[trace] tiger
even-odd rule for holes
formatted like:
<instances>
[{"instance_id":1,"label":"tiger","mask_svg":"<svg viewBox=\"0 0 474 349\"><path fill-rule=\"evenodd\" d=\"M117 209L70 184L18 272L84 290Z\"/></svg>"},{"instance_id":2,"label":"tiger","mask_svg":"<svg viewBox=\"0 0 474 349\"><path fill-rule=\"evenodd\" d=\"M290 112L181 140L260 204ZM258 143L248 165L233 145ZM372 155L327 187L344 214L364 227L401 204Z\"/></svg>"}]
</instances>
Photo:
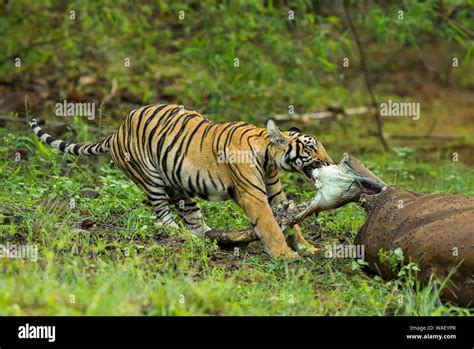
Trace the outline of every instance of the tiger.
<instances>
[{"instance_id":1,"label":"tiger","mask_svg":"<svg viewBox=\"0 0 474 349\"><path fill-rule=\"evenodd\" d=\"M96 143L82 145L59 140L45 132L39 125L38 120L32 119L29 125L42 142L67 154L92 156L109 152L112 160L146 195L148 203L165 226L179 228L178 222L174 218L171 210L173 205L184 227L201 236L212 229L204 223L201 210L195 199L218 201L232 199L240 206L249 220L256 235L263 243L268 253L275 259L281 257L298 258L298 254L312 253L317 250L305 240L299 226L295 225L287 243L285 237L270 208L286 199L279 176L279 170L299 173L311 180L313 169L334 163L321 142L293 127L285 132L280 131L273 120L269 120L265 129L240 121L213 123L194 109L176 104L158 104L144 106L131 111L115 133ZM248 156L231 156L244 153Z\"/></svg>"}]
</instances>

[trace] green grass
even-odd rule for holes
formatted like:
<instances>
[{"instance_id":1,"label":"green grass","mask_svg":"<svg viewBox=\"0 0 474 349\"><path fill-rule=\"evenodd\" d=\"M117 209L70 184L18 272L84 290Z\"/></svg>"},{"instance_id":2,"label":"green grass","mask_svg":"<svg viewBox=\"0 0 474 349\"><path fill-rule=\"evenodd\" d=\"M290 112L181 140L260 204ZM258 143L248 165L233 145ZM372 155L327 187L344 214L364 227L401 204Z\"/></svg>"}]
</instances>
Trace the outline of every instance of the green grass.
<instances>
[{"instance_id":1,"label":"green grass","mask_svg":"<svg viewBox=\"0 0 474 349\"><path fill-rule=\"evenodd\" d=\"M323 254L316 258L299 260L294 262L274 261L263 251L261 243L256 242L237 250L220 248L213 243L196 237L188 231L164 229L142 203L144 196L124 175L105 160L85 159L66 156L44 146L36 139L6 134L1 148L0 243L33 244L39 247L39 257L37 263L26 259L0 259L0 315L350 315L470 315L469 310L446 303L437 307L437 294L432 283L422 289L410 275L390 281L364 274L361 263L354 260L325 258ZM474 193L474 174L472 169L442 161L422 163L409 148L388 156L368 154L363 158L371 168L388 182L420 191L441 191ZM317 219L323 231L318 230L310 219L304 224L304 231L312 242L321 246L337 241L351 242L365 218L363 211L352 203L340 210L322 213ZM223 229L245 228L249 223L235 203L201 202L209 225ZM304 199L313 195L311 182L296 186L294 176L284 175L285 189ZM18 162L8 158L8 153L18 147L28 148L29 160ZM97 198L81 198L81 191L85 189L95 190L101 195ZM91 229L80 229L80 223L87 219L97 222ZM71 199L76 206L71 209Z\"/></svg>"}]
</instances>

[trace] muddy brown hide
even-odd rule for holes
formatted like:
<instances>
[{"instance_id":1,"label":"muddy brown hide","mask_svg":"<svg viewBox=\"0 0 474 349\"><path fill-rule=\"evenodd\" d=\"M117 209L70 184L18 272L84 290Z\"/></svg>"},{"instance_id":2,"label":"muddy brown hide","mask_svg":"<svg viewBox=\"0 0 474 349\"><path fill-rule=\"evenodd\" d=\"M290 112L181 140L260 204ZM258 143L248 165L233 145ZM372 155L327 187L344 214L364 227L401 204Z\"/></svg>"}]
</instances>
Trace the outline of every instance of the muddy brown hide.
<instances>
[{"instance_id":1,"label":"muddy brown hide","mask_svg":"<svg viewBox=\"0 0 474 349\"><path fill-rule=\"evenodd\" d=\"M358 233L355 240L355 244L365 245L365 259L375 270L379 270L383 278L391 278L395 276L388 264L381 264L379 256L379 250L392 251L399 247L403 250L405 261L410 261L416 262L421 270L418 274L418 278L424 285L428 282L432 273L442 280L447 277L451 269L461 263L444 290L442 296L464 306L474 305L474 196L447 194L418 194L393 186L389 186L381 194L363 197L364 205L367 212L367 220Z\"/></svg>"}]
</instances>

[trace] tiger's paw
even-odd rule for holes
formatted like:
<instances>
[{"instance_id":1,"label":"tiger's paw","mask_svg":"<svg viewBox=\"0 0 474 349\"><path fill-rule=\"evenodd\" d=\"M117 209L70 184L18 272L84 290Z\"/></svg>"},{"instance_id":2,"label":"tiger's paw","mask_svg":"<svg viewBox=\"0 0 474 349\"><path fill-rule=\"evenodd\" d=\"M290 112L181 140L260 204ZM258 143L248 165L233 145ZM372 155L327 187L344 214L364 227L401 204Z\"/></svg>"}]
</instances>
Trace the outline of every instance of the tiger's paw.
<instances>
[{"instance_id":1,"label":"tiger's paw","mask_svg":"<svg viewBox=\"0 0 474 349\"><path fill-rule=\"evenodd\" d=\"M296 250L298 253L299 254L303 256L314 256L321 252L323 250L308 243L304 244L301 244L301 243L297 245Z\"/></svg>"},{"instance_id":2,"label":"tiger's paw","mask_svg":"<svg viewBox=\"0 0 474 349\"><path fill-rule=\"evenodd\" d=\"M302 259L302 256L297 253L292 251L291 253L278 256L277 259L280 260L287 260L291 261L298 260Z\"/></svg>"},{"instance_id":3,"label":"tiger's paw","mask_svg":"<svg viewBox=\"0 0 474 349\"><path fill-rule=\"evenodd\" d=\"M273 259L278 260L294 260L301 259L301 257L299 254L288 248L277 251L273 251L269 254L271 255Z\"/></svg>"}]
</instances>

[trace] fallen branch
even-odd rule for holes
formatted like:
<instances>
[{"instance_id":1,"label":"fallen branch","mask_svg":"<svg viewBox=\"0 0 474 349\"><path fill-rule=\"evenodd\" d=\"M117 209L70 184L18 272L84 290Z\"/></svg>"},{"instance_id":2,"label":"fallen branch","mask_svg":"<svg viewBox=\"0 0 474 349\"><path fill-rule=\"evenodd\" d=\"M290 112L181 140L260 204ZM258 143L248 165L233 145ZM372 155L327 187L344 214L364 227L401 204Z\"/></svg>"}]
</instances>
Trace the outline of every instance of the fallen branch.
<instances>
[{"instance_id":1,"label":"fallen branch","mask_svg":"<svg viewBox=\"0 0 474 349\"><path fill-rule=\"evenodd\" d=\"M278 205L272 208L275 217L283 232L287 227L291 227L300 222L310 214L307 213L311 202L306 202L296 205L292 200L285 200ZM253 230L230 231L217 230L213 229L206 232L205 236L210 239L215 241L220 245L231 245L243 243L249 243L253 241L259 240L259 239Z\"/></svg>"},{"instance_id":2,"label":"fallen branch","mask_svg":"<svg viewBox=\"0 0 474 349\"><path fill-rule=\"evenodd\" d=\"M385 137L389 139L408 140L420 141L425 140L451 141L464 141L467 139L463 136L459 136L441 135L413 135L395 134L391 134L385 133Z\"/></svg>"},{"instance_id":3,"label":"fallen branch","mask_svg":"<svg viewBox=\"0 0 474 349\"><path fill-rule=\"evenodd\" d=\"M277 114L272 116L273 119L277 121L294 121L317 120L322 120L330 118L334 118L340 115L347 116L362 115L367 114L373 112L373 107L359 107L357 108L350 108L346 109L340 108L329 108L328 110L319 112L312 113L296 114Z\"/></svg>"}]
</instances>

